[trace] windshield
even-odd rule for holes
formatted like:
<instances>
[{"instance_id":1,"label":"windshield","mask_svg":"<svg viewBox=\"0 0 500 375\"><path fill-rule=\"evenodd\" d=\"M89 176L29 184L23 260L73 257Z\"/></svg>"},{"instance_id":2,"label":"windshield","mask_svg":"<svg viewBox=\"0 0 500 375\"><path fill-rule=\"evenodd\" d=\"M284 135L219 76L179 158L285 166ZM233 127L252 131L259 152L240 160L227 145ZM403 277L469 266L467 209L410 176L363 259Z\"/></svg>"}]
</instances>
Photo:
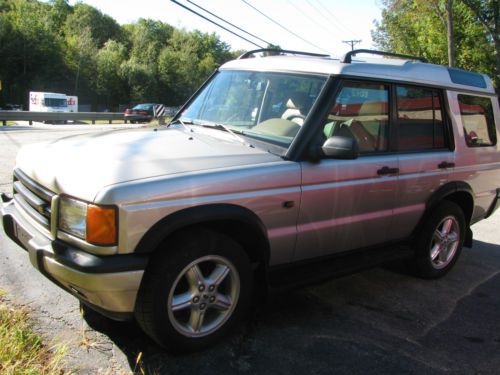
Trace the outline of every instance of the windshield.
<instances>
[{"instance_id":1,"label":"windshield","mask_svg":"<svg viewBox=\"0 0 500 375\"><path fill-rule=\"evenodd\" d=\"M326 77L310 76L295 74L260 72L232 71L222 71L203 89L183 113L180 119L195 124L222 124L235 132L264 141L273 143L284 147L288 147L299 130L326 81Z\"/></svg>"},{"instance_id":2,"label":"windshield","mask_svg":"<svg viewBox=\"0 0 500 375\"><path fill-rule=\"evenodd\" d=\"M45 106L50 107L67 107L67 99L51 98L45 98L42 104Z\"/></svg>"}]
</instances>

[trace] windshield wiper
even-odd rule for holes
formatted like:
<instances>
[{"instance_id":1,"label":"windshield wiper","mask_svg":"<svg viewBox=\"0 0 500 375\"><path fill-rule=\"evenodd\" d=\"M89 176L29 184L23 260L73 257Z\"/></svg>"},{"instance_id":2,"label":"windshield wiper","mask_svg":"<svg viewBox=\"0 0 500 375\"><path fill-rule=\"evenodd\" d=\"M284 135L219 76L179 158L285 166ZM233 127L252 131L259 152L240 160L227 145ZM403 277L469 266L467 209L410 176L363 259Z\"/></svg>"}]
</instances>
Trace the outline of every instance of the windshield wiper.
<instances>
[{"instance_id":1,"label":"windshield wiper","mask_svg":"<svg viewBox=\"0 0 500 375\"><path fill-rule=\"evenodd\" d=\"M229 133L236 139L243 144L249 147L254 148L254 146L246 141L243 137L240 136L234 131L225 125L224 125L220 123L203 123L198 125L210 128L219 129L225 131Z\"/></svg>"},{"instance_id":2,"label":"windshield wiper","mask_svg":"<svg viewBox=\"0 0 500 375\"><path fill-rule=\"evenodd\" d=\"M175 120L174 120L167 125L167 127L169 127L174 124L181 124L184 129L189 132L193 132L193 130L187 127L186 124L188 124L192 125L194 123L191 121L184 121L179 118Z\"/></svg>"}]
</instances>

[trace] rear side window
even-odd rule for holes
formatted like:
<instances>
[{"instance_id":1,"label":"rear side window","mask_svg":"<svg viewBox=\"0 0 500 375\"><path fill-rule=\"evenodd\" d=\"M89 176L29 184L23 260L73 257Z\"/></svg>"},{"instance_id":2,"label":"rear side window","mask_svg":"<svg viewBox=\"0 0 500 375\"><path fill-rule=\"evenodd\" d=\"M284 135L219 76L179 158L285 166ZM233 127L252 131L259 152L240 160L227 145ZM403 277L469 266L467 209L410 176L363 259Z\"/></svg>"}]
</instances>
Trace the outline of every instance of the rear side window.
<instances>
[{"instance_id":1,"label":"rear side window","mask_svg":"<svg viewBox=\"0 0 500 375\"><path fill-rule=\"evenodd\" d=\"M466 95L458 95L461 117L464 129L465 139L467 146L472 147L492 146L496 144L496 132L492 106L491 100L489 98Z\"/></svg>"},{"instance_id":2,"label":"rear side window","mask_svg":"<svg viewBox=\"0 0 500 375\"><path fill-rule=\"evenodd\" d=\"M438 91L433 89L408 86L397 86L397 107L398 129L398 146L399 150L415 150L441 148L448 147L447 138L445 132L445 124L443 120L442 107L441 99Z\"/></svg>"}]
</instances>

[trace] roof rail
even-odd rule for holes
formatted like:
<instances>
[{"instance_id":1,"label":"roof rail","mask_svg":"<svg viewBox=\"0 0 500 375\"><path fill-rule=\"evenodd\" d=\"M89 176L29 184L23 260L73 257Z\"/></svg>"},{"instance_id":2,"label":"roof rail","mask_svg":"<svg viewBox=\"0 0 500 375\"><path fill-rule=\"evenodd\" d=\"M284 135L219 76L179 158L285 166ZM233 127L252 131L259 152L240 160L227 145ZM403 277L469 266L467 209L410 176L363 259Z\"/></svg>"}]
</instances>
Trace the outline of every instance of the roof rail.
<instances>
[{"instance_id":1,"label":"roof rail","mask_svg":"<svg viewBox=\"0 0 500 375\"><path fill-rule=\"evenodd\" d=\"M269 48L265 48L263 49L259 49L253 50L246 52L237 58L240 59L245 59L256 53L263 52L268 52L283 53L296 55L300 55L318 57L330 57L330 55L324 54L320 54L308 52L295 51L291 50L275 49Z\"/></svg>"},{"instance_id":2,"label":"roof rail","mask_svg":"<svg viewBox=\"0 0 500 375\"><path fill-rule=\"evenodd\" d=\"M374 50L361 49L357 50L354 50L347 53L344 56L341 60L341 63L349 63L349 65L352 61L352 56L354 56L360 53L364 53L376 55L394 57L420 61L424 63L428 63L426 59L422 57L413 56L409 55L399 54Z\"/></svg>"}]
</instances>

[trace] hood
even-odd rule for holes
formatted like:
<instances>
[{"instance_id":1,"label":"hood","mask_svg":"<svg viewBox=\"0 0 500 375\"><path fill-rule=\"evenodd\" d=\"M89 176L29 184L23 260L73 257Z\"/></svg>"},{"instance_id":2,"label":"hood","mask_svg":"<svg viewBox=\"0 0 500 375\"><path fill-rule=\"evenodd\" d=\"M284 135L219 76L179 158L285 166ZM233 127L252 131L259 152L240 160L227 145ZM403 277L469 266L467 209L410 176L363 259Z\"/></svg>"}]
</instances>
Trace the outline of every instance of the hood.
<instances>
[{"instance_id":1,"label":"hood","mask_svg":"<svg viewBox=\"0 0 500 375\"><path fill-rule=\"evenodd\" d=\"M106 186L123 182L180 173L279 161L281 158L260 149L248 147L232 137L230 133L225 133L219 130L205 129L201 132L189 132L182 129L141 129L137 130L120 130L96 134L73 136L54 141L25 146L20 151L17 158L17 167L40 184L57 193L65 193L92 202L99 190Z\"/></svg>"}]
</instances>

